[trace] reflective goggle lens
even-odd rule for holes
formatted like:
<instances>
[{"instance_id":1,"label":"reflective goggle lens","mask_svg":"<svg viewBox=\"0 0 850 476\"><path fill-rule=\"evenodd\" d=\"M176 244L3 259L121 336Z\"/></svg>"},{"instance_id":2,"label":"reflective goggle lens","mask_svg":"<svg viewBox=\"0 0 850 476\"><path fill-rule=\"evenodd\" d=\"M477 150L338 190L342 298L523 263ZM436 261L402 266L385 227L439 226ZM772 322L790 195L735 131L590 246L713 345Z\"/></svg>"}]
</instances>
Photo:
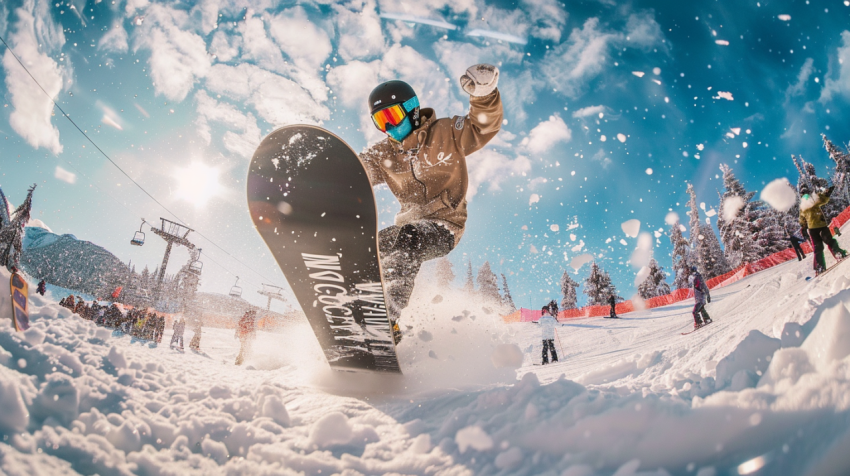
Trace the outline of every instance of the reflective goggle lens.
<instances>
[{"instance_id":1,"label":"reflective goggle lens","mask_svg":"<svg viewBox=\"0 0 850 476\"><path fill-rule=\"evenodd\" d=\"M396 104L380 110L372 114L372 119L377 128L382 132L386 132L388 125L394 126L398 126L406 116L406 113L403 108L402 104Z\"/></svg>"}]
</instances>

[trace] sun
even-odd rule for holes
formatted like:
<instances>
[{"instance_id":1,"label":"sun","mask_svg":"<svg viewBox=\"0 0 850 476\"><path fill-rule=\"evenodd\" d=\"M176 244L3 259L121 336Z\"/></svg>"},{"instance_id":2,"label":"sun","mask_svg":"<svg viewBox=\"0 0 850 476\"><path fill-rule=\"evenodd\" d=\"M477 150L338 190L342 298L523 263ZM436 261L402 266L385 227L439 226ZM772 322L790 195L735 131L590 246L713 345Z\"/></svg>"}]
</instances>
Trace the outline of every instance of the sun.
<instances>
[{"instance_id":1,"label":"sun","mask_svg":"<svg viewBox=\"0 0 850 476\"><path fill-rule=\"evenodd\" d=\"M212 167L200 162L194 162L186 167L177 169L175 176L178 182L177 193L177 198L187 201L193 204L197 207L203 207L212 198L222 193L224 189L219 182L219 172L218 168Z\"/></svg>"}]
</instances>

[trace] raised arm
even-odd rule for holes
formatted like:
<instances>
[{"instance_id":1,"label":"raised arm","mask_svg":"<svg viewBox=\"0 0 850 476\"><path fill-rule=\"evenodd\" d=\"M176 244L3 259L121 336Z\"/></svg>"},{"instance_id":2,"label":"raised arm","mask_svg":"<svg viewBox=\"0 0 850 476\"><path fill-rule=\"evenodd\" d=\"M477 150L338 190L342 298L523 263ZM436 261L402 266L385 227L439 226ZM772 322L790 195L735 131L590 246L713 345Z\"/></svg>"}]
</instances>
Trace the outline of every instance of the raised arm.
<instances>
[{"instance_id":1,"label":"raised arm","mask_svg":"<svg viewBox=\"0 0 850 476\"><path fill-rule=\"evenodd\" d=\"M484 147L499 132L503 118L503 110L500 94L497 88L499 73L498 67L485 64L479 64L469 68L461 78L461 84L464 90L470 94L470 111L465 117L455 117L454 138L457 146L466 156Z\"/></svg>"}]
</instances>

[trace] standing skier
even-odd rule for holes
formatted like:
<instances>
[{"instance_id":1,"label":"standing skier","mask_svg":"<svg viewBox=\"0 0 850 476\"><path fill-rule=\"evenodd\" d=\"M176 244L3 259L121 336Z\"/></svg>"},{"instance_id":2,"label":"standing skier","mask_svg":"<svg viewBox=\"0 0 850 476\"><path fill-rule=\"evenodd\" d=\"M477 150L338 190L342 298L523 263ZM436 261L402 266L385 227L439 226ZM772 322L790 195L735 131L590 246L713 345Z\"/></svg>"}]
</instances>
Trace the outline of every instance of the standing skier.
<instances>
[{"instance_id":1,"label":"standing skier","mask_svg":"<svg viewBox=\"0 0 850 476\"><path fill-rule=\"evenodd\" d=\"M618 317L616 313L616 298L614 294L611 294L609 298L610 312L609 318L613 318L619 318Z\"/></svg>"},{"instance_id":2,"label":"standing skier","mask_svg":"<svg viewBox=\"0 0 850 476\"><path fill-rule=\"evenodd\" d=\"M42 295L43 297L46 292L46 283L45 279L42 278L39 283L38 283L36 292L41 295Z\"/></svg>"},{"instance_id":3,"label":"standing skier","mask_svg":"<svg viewBox=\"0 0 850 476\"><path fill-rule=\"evenodd\" d=\"M694 292L695 305L693 309L694 327L696 329L713 322L705 308L705 304L711 302L710 291L698 270L696 266L691 266L691 273L689 280Z\"/></svg>"},{"instance_id":4,"label":"standing skier","mask_svg":"<svg viewBox=\"0 0 850 476\"><path fill-rule=\"evenodd\" d=\"M813 265L816 275L826 270L826 266L823 254L823 248L825 243L835 259L839 261L847 257L847 252L840 247L832 235L825 216L821 208L828 203L835 186L831 186L821 194L813 193L807 184L801 184L800 189L801 200L799 222L801 226L801 233L810 239L814 252L814 261Z\"/></svg>"},{"instance_id":5,"label":"standing skier","mask_svg":"<svg viewBox=\"0 0 850 476\"><path fill-rule=\"evenodd\" d=\"M499 133L503 117L502 104L497 86L499 75L498 67L486 64L478 64L467 69L460 81L462 88L471 96L468 115L437 119L434 109L420 107L419 99L412 87L403 81L393 80L379 85L370 94L368 104L374 126L389 136L363 152L360 157L372 185L386 184L400 202L401 209L395 218L395 224L379 232L379 250L388 296L387 309L392 325L396 343L402 338L397 321L412 292L415 278L423 262L447 255L460 241L466 222L468 177L466 157L484 146Z\"/></svg>"},{"instance_id":6,"label":"standing skier","mask_svg":"<svg viewBox=\"0 0 850 476\"><path fill-rule=\"evenodd\" d=\"M800 245L805 240L801 237L795 234L791 233L786 229L786 235L789 241L790 241L799 261L805 260L805 254Z\"/></svg>"},{"instance_id":7,"label":"standing skier","mask_svg":"<svg viewBox=\"0 0 850 476\"><path fill-rule=\"evenodd\" d=\"M540 319L536 323L541 326L542 350L542 365L545 365L549 363L549 353L551 353L552 361L553 363L558 361L558 358L555 346L555 326L557 323L556 319L551 314L551 307L547 306L542 307Z\"/></svg>"},{"instance_id":8,"label":"standing skier","mask_svg":"<svg viewBox=\"0 0 850 476\"><path fill-rule=\"evenodd\" d=\"M240 366L251 353L251 349L255 335L255 311L249 309L240 319L238 323L235 336L240 340L241 344L240 351L236 359L235 364Z\"/></svg>"},{"instance_id":9,"label":"standing skier","mask_svg":"<svg viewBox=\"0 0 850 476\"><path fill-rule=\"evenodd\" d=\"M184 347L184 339L185 321L181 320L175 320L173 327L173 333L172 338L170 344L170 348L178 348L178 350L182 351Z\"/></svg>"}]
</instances>

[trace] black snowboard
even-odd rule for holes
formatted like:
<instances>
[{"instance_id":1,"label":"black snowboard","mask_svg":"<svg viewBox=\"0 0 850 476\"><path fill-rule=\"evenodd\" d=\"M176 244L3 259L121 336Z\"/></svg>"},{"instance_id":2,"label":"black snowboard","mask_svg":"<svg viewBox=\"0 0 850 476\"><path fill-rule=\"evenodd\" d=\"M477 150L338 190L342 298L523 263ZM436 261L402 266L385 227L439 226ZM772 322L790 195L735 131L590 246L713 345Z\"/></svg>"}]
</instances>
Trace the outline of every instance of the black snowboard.
<instances>
[{"instance_id":1,"label":"black snowboard","mask_svg":"<svg viewBox=\"0 0 850 476\"><path fill-rule=\"evenodd\" d=\"M247 200L253 223L279 265L309 321L330 365L337 370L364 370L400 372L386 309L377 244L377 214L372 187L356 153L341 139L322 128L306 125L292 125L278 129L263 139L252 158L247 181Z\"/></svg>"}]
</instances>

